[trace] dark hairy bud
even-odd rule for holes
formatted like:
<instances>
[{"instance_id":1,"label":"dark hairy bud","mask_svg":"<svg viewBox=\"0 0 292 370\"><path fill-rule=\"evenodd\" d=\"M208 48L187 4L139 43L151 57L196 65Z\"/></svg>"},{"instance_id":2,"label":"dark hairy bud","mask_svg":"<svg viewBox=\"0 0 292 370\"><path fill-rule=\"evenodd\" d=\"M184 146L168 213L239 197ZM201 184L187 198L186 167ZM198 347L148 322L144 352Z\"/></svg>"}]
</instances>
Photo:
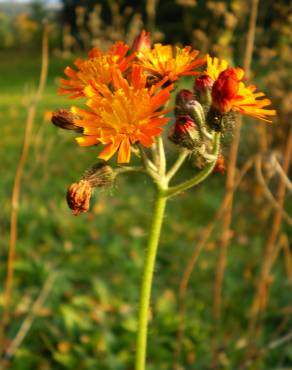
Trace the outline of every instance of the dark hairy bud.
<instances>
[{"instance_id":1,"label":"dark hairy bud","mask_svg":"<svg viewBox=\"0 0 292 370\"><path fill-rule=\"evenodd\" d=\"M101 162L94 165L86 171L82 178L84 180L88 181L93 188L96 187L107 187L112 185L115 178L115 173L111 166L105 163Z\"/></svg>"},{"instance_id":2,"label":"dark hairy bud","mask_svg":"<svg viewBox=\"0 0 292 370\"><path fill-rule=\"evenodd\" d=\"M235 122L235 116L234 112L231 111L226 113L222 113L215 108L211 106L207 114L206 121L210 129L214 131L223 133L229 130L232 130Z\"/></svg>"},{"instance_id":3,"label":"dark hairy bud","mask_svg":"<svg viewBox=\"0 0 292 370\"><path fill-rule=\"evenodd\" d=\"M212 107L211 107L208 112L207 117L207 123L211 129L217 132L222 132L223 124L222 126L223 120L223 114L219 111Z\"/></svg>"},{"instance_id":4,"label":"dark hairy bud","mask_svg":"<svg viewBox=\"0 0 292 370\"><path fill-rule=\"evenodd\" d=\"M82 118L81 117L77 115L72 113L68 110L62 109L56 110L53 114L51 119L53 124L58 127L63 129L76 131L77 132L82 132L83 130L82 128L75 125L74 122L75 120L79 120Z\"/></svg>"},{"instance_id":5,"label":"dark hairy bud","mask_svg":"<svg viewBox=\"0 0 292 370\"><path fill-rule=\"evenodd\" d=\"M175 123L169 132L168 139L173 142L180 147L182 147L190 150L194 150L201 140L200 134L198 128L198 127L191 117L187 115L178 116Z\"/></svg>"}]
</instances>

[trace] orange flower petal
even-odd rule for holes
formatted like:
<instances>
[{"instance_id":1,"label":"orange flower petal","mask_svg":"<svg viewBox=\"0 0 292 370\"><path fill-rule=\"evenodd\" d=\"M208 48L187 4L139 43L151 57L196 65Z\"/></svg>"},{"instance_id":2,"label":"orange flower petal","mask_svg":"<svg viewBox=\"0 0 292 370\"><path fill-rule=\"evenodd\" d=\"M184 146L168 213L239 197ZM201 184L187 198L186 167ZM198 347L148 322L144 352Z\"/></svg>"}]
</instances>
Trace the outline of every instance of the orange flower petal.
<instances>
[{"instance_id":1,"label":"orange flower petal","mask_svg":"<svg viewBox=\"0 0 292 370\"><path fill-rule=\"evenodd\" d=\"M118 149L120 144L120 141L118 140L114 140L110 143L99 153L98 158L103 159L103 160L108 161L115 153Z\"/></svg>"},{"instance_id":2,"label":"orange flower petal","mask_svg":"<svg viewBox=\"0 0 292 370\"><path fill-rule=\"evenodd\" d=\"M126 138L121 141L121 142L118 153L118 163L128 163L130 160L131 152L129 139L127 138Z\"/></svg>"},{"instance_id":3,"label":"orange flower petal","mask_svg":"<svg viewBox=\"0 0 292 370\"><path fill-rule=\"evenodd\" d=\"M98 141L96 136L83 136L81 137L77 137L76 140L80 146L90 146L95 145L99 142Z\"/></svg>"}]
</instances>

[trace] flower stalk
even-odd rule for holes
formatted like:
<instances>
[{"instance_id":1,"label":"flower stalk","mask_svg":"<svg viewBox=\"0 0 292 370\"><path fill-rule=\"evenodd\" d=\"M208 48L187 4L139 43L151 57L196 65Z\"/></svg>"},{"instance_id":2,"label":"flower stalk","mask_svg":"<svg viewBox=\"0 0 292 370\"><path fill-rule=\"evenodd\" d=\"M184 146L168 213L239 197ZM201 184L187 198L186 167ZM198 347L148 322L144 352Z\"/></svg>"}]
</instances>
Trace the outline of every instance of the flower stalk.
<instances>
[{"instance_id":1,"label":"flower stalk","mask_svg":"<svg viewBox=\"0 0 292 370\"><path fill-rule=\"evenodd\" d=\"M152 222L147 248L143 274L140 299L139 318L136 353L136 370L144 370L146 361L147 338L148 326L149 310L153 276L156 258L163 221L167 199L165 195L156 187L156 194L155 198Z\"/></svg>"},{"instance_id":2,"label":"flower stalk","mask_svg":"<svg viewBox=\"0 0 292 370\"><path fill-rule=\"evenodd\" d=\"M162 137L158 142L158 155L160 165L154 177L153 170L147 166L147 161L144 160L145 170L153 179L155 183L155 197L152 220L146 252L140 297L138 325L136 348L136 355L135 370L145 370L146 362L148 325L150 301L155 264L163 222L167 201L171 197L175 196L188 189L200 183L208 177L212 172L215 166L220 147L220 133L214 133L213 149L212 153L214 158L205 168L192 178L178 185L172 187L168 187L168 183L179 169L189 154L188 150L183 149L180 153L174 164L166 174L166 167L165 154Z\"/></svg>"}]
</instances>

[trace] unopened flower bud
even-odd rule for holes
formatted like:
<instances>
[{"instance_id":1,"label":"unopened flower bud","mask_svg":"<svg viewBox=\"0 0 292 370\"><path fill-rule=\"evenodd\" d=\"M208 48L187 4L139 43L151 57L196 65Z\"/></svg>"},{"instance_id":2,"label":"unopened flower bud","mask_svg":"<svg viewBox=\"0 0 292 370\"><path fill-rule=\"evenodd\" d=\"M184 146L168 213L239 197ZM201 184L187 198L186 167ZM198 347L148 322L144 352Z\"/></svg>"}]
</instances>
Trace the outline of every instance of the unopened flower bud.
<instances>
[{"instance_id":1,"label":"unopened flower bud","mask_svg":"<svg viewBox=\"0 0 292 370\"><path fill-rule=\"evenodd\" d=\"M183 89L185 90L180 90L176 97L175 114L177 116L181 116L186 115L190 116L190 118L198 124L200 128L204 126L205 124L205 115L204 110L202 106L199 101L196 100L193 93L189 90Z\"/></svg>"},{"instance_id":2,"label":"unopened flower bud","mask_svg":"<svg viewBox=\"0 0 292 370\"><path fill-rule=\"evenodd\" d=\"M240 80L237 73L236 68L228 68L220 73L212 88L212 105L214 108L222 113L229 112L232 107L233 101L236 97L239 89Z\"/></svg>"},{"instance_id":3,"label":"unopened flower bud","mask_svg":"<svg viewBox=\"0 0 292 370\"><path fill-rule=\"evenodd\" d=\"M83 130L82 128L75 125L74 122L75 120L79 120L82 118L81 117L67 110L63 109L60 109L54 112L51 119L53 124L58 127L63 129L72 130L79 132L82 132Z\"/></svg>"},{"instance_id":4,"label":"unopened flower bud","mask_svg":"<svg viewBox=\"0 0 292 370\"><path fill-rule=\"evenodd\" d=\"M196 78L194 86L195 90L199 92L203 92L207 90L211 90L212 87L214 83L214 81L208 74L204 73L203 73Z\"/></svg>"},{"instance_id":5,"label":"unopened flower bud","mask_svg":"<svg viewBox=\"0 0 292 370\"><path fill-rule=\"evenodd\" d=\"M201 127L204 127L205 125L205 113L203 108L199 101L198 101L194 99L186 103L185 107L187 111L189 116Z\"/></svg>"},{"instance_id":6,"label":"unopened flower bud","mask_svg":"<svg viewBox=\"0 0 292 370\"><path fill-rule=\"evenodd\" d=\"M135 39L132 46L132 50L134 51L138 51L142 49L147 49L151 48L151 39L150 32L147 32L144 30L143 29Z\"/></svg>"},{"instance_id":7,"label":"unopened flower bud","mask_svg":"<svg viewBox=\"0 0 292 370\"><path fill-rule=\"evenodd\" d=\"M111 166L105 163L101 162L96 164L86 171L82 179L88 181L93 188L96 187L107 187L112 185L115 178L115 173Z\"/></svg>"},{"instance_id":8,"label":"unopened flower bud","mask_svg":"<svg viewBox=\"0 0 292 370\"><path fill-rule=\"evenodd\" d=\"M72 210L74 215L78 215L81 213L87 212L89 210L91 194L95 187L107 187L112 185L116 174L110 166L103 162L101 162L93 166L86 171L81 180L70 185L67 192L67 202L69 206Z\"/></svg>"},{"instance_id":9,"label":"unopened flower bud","mask_svg":"<svg viewBox=\"0 0 292 370\"><path fill-rule=\"evenodd\" d=\"M194 150L201 140L200 134L197 126L195 122L191 118L191 117L187 115L178 116L174 125L170 130L168 138L177 145L181 147L186 148L190 150Z\"/></svg>"},{"instance_id":10,"label":"unopened flower bud","mask_svg":"<svg viewBox=\"0 0 292 370\"><path fill-rule=\"evenodd\" d=\"M219 153L215 166L213 171L216 172L217 172L223 175L225 172L225 161L224 157L222 153Z\"/></svg>"},{"instance_id":11,"label":"unopened flower bud","mask_svg":"<svg viewBox=\"0 0 292 370\"><path fill-rule=\"evenodd\" d=\"M208 106L210 106L212 101L211 92L214 81L208 74L202 74L195 80L194 89L195 95L201 104Z\"/></svg>"},{"instance_id":12,"label":"unopened flower bud","mask_svg":"<svg viewBox=\"0 0 292 370\"><path fill-rule=\"evenodd\" d=\"M87 212L89 210L90 204L90 200L92 192L92 188L88 180L81 180L78 182L76 182L70 185L67 191L67 202L73 214L77 216L81 213Z\"/></svg>"},{"instance_id":13,"label":"unopened flower bud","mask_svg":"<svg viewBox=\"0 0 292 370\"><path fill-rule=\"evenodd\" d=\"M187 107L186 106L190 101L194 100L194 96L192 92L191 91L186 89L183 89L179 91L176 96L175 107L175 114L176 116L183 115L187 115L188 113Z\"/></svg>"}]
</instances>

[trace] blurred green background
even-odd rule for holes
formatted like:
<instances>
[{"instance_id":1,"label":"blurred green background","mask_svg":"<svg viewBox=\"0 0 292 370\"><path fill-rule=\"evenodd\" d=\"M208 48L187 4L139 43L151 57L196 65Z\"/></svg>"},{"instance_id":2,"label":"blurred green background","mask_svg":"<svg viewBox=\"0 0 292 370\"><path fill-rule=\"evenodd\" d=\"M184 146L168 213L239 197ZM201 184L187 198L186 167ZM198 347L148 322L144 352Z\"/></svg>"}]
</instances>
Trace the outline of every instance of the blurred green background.
<instances>
[{"instance_id":1,"label":"blurred green background","mask_svg":"<svg viewBox=\"0 0 292 370\"><path fill-rule=\"evenodd\" d=\"M106 48L113 42L122 38L130 44L142 28L151 29L155 41L188 44L205 52L226 58L232 63L242 66L251 1L236 0L216 1L175 0L157 1L68 1L0 2L0 130L1 180L0 195L2 211L0 215L1 244L1 285L0 306L4 303L4 285L8 253L12 187L23 141L27 112L37 87L41 62L42 19L48 19L50 26L50 52L48 81L38 108L22 182L18 218L18 236L16 246L15 277L9 323L5 338L8 343L16 337L24 320L32 311L32 306L48 279L54 279L46 300L34 315L30 329L13 357L2 361L1 369L26 370L70 369L133 370L139 289L148 226L150 222L153 190L151 182L142 174L130 174L119 178L112 189L95 193L89 213L76 217L72 216L65 200L67 186L81 177L84 171L96 161L96 148L79 148L74 141L74 133L60 131L50 123L50 112L56 109L69 107L71 102L57 95L58 80L62 75L64 67L95 45ZM292 327L292 261L289 248L292 235L291 227L284 220L279 231L275 248L280 248L272 268L268 304L260 319L261 330L253 346L252 355L246 354L247 338L251 308L275 211L267 200L252 168L235 194L231 237L223 288L222 317L218 325L212 315L214 280L222 228L220 220L195 265L188 290L185 317L185 333L177 369L185 370L206 369L292 369L292 341L287 340L273 349L268 347L271 341L291 335ZM179 281L206 225L212 220L224 196L226 175L214 174L205 183L171 201L168 206L156 268L149 336L148 370L174 369L174 354L177 343ZM279 115L272 126L244 118L238 164L239 169L251 156L263 151L268 164L270 153L276 153L281 163L292 117L292 50L292 11L290 1L269 1L259 1L255 46L251 77L273 101ZM271 191L275 196L280 177L275 173L268 179ZM195 171L189 162L185 167L181 177L187 177ZM285 207L287 213L291 212L291 193L287 192ZM231 136L226 138L224 153L227 159ZM170 161L174 159L176 149L169 145ZM215 333L220 344L215 350L212 344ZM191 86L192 80L186 80L182 87Z\"/></svg>"}]
</instances>

